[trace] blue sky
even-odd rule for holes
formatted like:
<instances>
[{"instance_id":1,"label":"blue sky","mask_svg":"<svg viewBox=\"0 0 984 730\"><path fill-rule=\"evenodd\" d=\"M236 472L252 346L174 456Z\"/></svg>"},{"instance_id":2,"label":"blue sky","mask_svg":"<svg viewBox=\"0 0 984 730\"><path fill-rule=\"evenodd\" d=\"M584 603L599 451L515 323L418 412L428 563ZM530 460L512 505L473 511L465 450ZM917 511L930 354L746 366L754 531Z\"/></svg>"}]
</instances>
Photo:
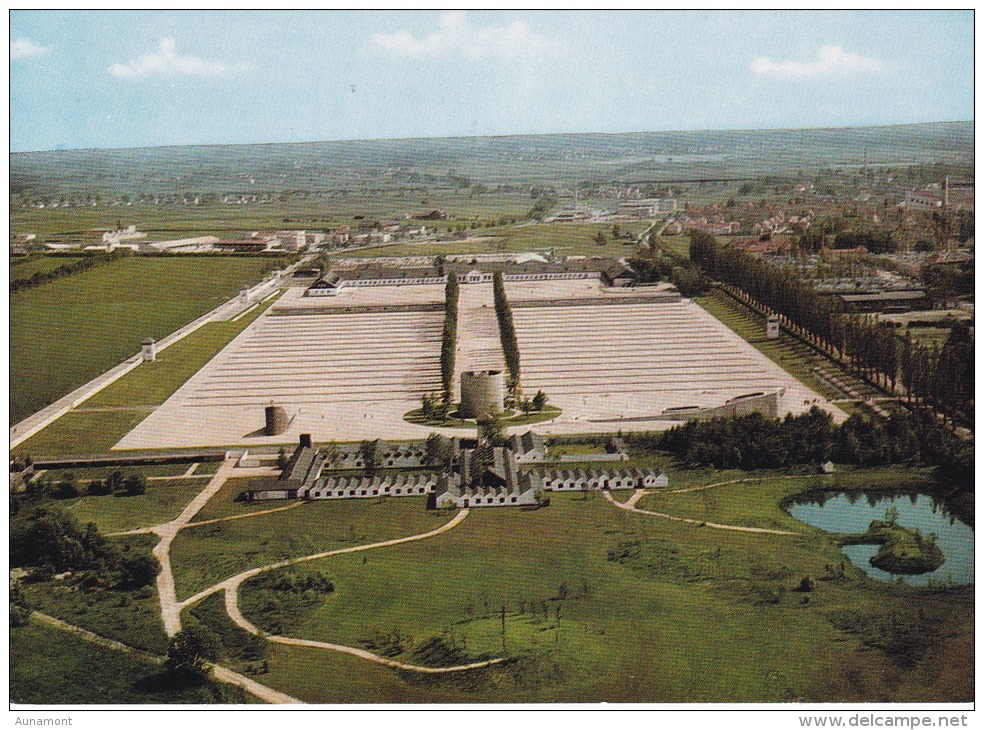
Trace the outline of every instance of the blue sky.
<instances>
[{"instance_id":1,"label":"blue sky","mask_svg":"<svg viewBox=\"0 0 984 730\"><path fill-rule=\"evenodd\" d=\"M455 12L13 11L10 15L10 115L12 151L66 148L306 141L392 137L492 135L535 133L854 126L973 119L973 15L971 11L789 12L785 11Z\"/></svg>"}]
</instances>

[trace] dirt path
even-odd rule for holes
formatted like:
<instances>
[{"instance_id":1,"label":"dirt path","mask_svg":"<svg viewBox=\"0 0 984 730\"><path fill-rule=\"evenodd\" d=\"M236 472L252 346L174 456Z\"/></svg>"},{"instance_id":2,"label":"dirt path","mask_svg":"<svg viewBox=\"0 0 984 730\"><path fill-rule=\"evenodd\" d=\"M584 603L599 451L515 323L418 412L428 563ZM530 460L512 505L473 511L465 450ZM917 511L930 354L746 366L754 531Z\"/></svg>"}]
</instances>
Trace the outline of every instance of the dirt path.
<instances>
[{"instance_id":1,"label":"dirt path","mask_svg":"<svg viewBox=\"0 0 984 730\"><path fill-rule=\"evenodd\" d=\"M614 505L622 509L640 514L644 514L703 527L759 534L788 535L797 535L801 533L789 531L765 528L749 527L723 524L670 515L662 513L639 509L634 506L638 499L645 495L646 490L638 490L625 503L617 502L608 490L604 492L606 499Z\"/></svg>"},{"instance_id":2,"label":"dirt path","mask_svg":"<svg viewBox=\"0 0 984 730\"><path fill-rule=\"evenodd\" d=\"M223 517L188 523L184 526L188 528L202 526L227 521L241 519L258 516L294 509L309 503L302 501L298 501L289 505L281 507L236 515L232 515Z\"/></svg>"},{"instance_id":3,"label":"dirt path","mask_svg":"<svg viewBox=\"0 0 984 730\"><path fill-rule=\"evenodd\" d=\"M185 508L177 518L170 522L152 527L151 531L159 535L161 539L152 551L161 565L161 571L157 578L157 585L165 631L168 636L173 636L181 630L180 616L181 606L177 603L174 580L169 555L170 544L177 535L218 491L233 471L235 460L227 460L218 470L208 484Z\"/></svg>"},{"instance_id":4,"label":"dirt path","mask_svg":"<svg viewBox=\"0 0 984 730\"><path fill-rule=\"evenodd\" d=\"M503 657L462 665L447 667L427 667L399 662L358 648L304 639L268 634L260 630L242 615L238 603L239 589L243 582L262 573L300 563L345 554L392 546L437 536L452 529L465 519L470 511L466 508L458 512L451 520L437 528L425 533L289 559L246 571L223 581L179 603L180 610L220 591L225 591L225 605L228 615L235 624L246 631L275 643L324 649L344 653L393 668L431 674L440 674L464 671L486 667L503 662Z\"/></svg>"},{"instance_id":5,"label":"dirt path","mask_svg":"<svg viewBox=\"0 0 984 730\"><path fill-rule=\"evenodd\" d=\"M138 656L154 664L161 665L165 662L163 657L132 647L115 640L104 637L87 630L36 611L31 616L32 620L74 634L87 641L107 648ZM239 686L254 696L271 704L300 704L299 700L261 684L252 679L220 665L212 665L212 673L214 678L225 683Z\"/></svg>"}]
</instances>

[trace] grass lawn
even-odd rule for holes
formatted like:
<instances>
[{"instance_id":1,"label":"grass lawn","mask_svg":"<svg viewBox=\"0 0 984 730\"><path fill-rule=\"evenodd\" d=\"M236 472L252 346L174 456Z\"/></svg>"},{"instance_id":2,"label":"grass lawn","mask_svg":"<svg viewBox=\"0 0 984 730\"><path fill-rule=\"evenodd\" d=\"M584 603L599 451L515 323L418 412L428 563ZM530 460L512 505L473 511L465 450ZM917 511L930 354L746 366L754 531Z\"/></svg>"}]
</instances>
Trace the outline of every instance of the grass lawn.
<instances>
[{"instance_id":1,"label":"grass lawn","mask_svg":"<svg viewBox=\"0 0 984 730\"><path fill-rule=\"evenodd\" d=\"M643 497L637 504L638 508L677 516L743 526L779 529L805 532L814 530L775 506L784 498L801 492L825 489L887 489L916 488L933 484L927 469L909 469L898 467L873 468L864 470L842 467L846 472L825 475L806 473L801 476L778 475L772 471L748 472L730 478L748 478L752 481L713 487L709 489L680 494L654 492ZM728 480L714 478L703 483L710 484ZM671 480L670 489L684 488Z\"/></svg>"},{"instance_id":2,"label":"grass lawn","mask_svg":"<svg viewBox=\"0 0 984 730\"><path fill-rule=\"evenodd\" d=\"M803 575L825 576L824 565L842 560L832 541L805 525L802 538L716 532L619 511L596 494L583 501L579 495L551 495L551 506L538 511L474 510L458 528L430 540L295 566L294 572L319 571L329 574L336 590L290 616L278 611L276 590L244 584L242 602L245 614L260 625L275 618L290 626L292 635L391 652L411 662L425 643L437 639L466 657L508 656L507 665L464 675L430 678L392 672L382 679L377 668L326 652L272 647L265 682L310 701L573 701L656 701L667 702L832 701L971 700L974 686L967 658L950 653L957 647L969 650L973 640L973 590L927 591L876 582L851 569L843 580L819 580L813 594L793 592ZM914 665L898 657L898 644L865 627L892 625L891 631L907 632L918 613L930 639L919 638ZM746 496L781 521L776 491ZM505 607L505 650L501 633ZM331 681L312 682L314 674Z\"/></svg>"},{"instance_id":3,"label":"grass lawn","mask_svg":"<svg viewBox=\"0 0 984 730\"><path fill-rule=\"evenodd\" d=\"M244 570L290 557L296 557L434 530L450 518L447 514L426 511L424 497L397 498L318 501L282 512L188 528L180 532L171 545L171 558L178 598L182 599ZM268 502L266 508L285 506L286 502ZM230 492L226 491L213 499L228 500ZM209 512L202 512L199 517L206 519Z\"/></svg>"},{"instance_id":4,"label":"grass lawn","mask_svg":"<svg viewBox=\"0 0 984 730\"><path fill-rule=\"evenodd\" d=\"M162 667L142 657L98 645L68 632L32 621L28 625L10 629L10 701L17 704L201 704L224 703L240 704L257 701L240 689L211 680L200 686L180 688L167 687L162 676Z\"/></svg>"},{"instance_id":5,"label":"grass lawn","mask_svg":"<svg viewBox=\"0 0 984 730\"><path fill-rule=\"evenodd\" d=\"M144 337L161 338L235 295L243 285L254 283L279 263L275 259L234 257L169 258L130 257L31 289L10 296L10 423L15 423L138 352Z\"/></svg>"},{"instance_id":6,"label":"grass lawn","mask_svg":"<svg viewBox=\"0 0 984 730\"><path fill-rule=\"evenodd\" d=\"M82 523L93 522L101 532L114 532L155 525L177 517L186 505L207 486L209 480L199 479L149 481L146 493L142 495L125 496L121 494L114 495L86 496L62 501L62 505Z\"/></svg>"},{"instance_id":7,"label":"grass lawn","mask_svg":"<svg viewBox=\"0 0 984 730\"><path fill-rule=\"evenodd\" d=\"M19 445L15 451L20 454L45 455L62 455L106 452L148 415L152 407L162 403L272 304L273 299L237 321L211 322L159 353L155 362L142 364L118 380ZM208 465L201 465L202 473L207 473Z\"/></svg>"}]
</instances>

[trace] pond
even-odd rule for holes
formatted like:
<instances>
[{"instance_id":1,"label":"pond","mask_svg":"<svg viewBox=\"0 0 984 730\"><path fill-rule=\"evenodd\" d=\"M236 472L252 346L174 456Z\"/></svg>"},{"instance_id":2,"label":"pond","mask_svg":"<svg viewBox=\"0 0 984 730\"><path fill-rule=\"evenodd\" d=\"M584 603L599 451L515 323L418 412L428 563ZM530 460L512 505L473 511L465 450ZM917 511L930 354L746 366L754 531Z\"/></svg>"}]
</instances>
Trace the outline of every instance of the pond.
<instances>
[{"instance_id":1,"label":"pond","mask_svg":"<svg viewBox=\"0 0 984 730\"><path fill-rule=\"evenodd\" d=\"M869 561L878 551L878 545L845 545L840 548L851 563L877 579L891 581L899 578L909 585L924 586L930 582L946 584L963 585L974 583L974 530L949 513L929 495L912 493L906 494L890 494L874 492L817 492L801 495L786 507L791 516L811 525L833 533L864 533L873 520L884 520L888 508L895 507L898 511L898 525L910 528L918 528L924 536L934 532L937 536L937 543L946 560L938 570L917 575L894 576L871 565Z\"/></svg>"}]
</instances>

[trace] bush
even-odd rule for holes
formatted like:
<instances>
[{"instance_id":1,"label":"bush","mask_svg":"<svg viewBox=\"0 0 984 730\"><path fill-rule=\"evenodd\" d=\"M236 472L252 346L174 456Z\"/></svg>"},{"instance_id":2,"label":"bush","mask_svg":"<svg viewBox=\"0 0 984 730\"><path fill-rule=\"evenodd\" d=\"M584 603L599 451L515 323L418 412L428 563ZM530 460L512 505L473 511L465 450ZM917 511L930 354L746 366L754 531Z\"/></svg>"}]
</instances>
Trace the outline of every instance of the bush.
<instances>
[{"instance_id":1,"label":"bush","mask_svg":"<svg viewBox=\"0 0 984 730\"><path fill-rule=\"evenodd\" d=\"M154 557L141 553L131 553L123 556L120 567L121 575L121 583L124 587L133 588L140 588L149 584L157 577L161 569L160 565Z\"/></svg>"}]
</instances>

